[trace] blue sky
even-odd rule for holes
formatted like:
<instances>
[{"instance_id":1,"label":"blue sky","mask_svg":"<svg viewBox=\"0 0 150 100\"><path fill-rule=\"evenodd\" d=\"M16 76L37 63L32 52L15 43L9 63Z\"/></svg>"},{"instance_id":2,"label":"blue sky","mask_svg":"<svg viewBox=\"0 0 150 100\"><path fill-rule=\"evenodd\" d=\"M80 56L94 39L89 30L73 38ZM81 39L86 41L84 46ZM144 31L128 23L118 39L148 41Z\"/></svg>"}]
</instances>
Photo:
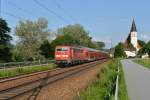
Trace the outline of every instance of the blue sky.
<instances>
[{"instance_id":1,"label":"blue sky","mask_svg":"<svg viewBox=\"0 0 150 100\"><path fill-rule=\"evenodd\" d=\"M110 45L109 43L110 39L113 41L113 45L121 41L122 42L126 40L124 39L128 36L133 18L134 18L137 26L138 32L138 37L143 40L150 40L150 1L148 0L37 0L48 8L53 11L60 16L64 18L63 19L59 18L55 15L49 12L37 5L34 1L35 0L0 0L2 1L2 5L1 10L2 11L1 15L6 21L7 19L8 24L13 28L17 25L21 17L21 20L27 20L25 19L35 20L39 17L45 17L49 22L49 28L53 30L55 30L58 28L69 24L73 24L78 23L84 26L85 28L90 34L94 40L103 41L107 42L107 47L111 46ZM12 14L16 16L14 17L8 14ZM21 7L21 10L17 9ZM59 8L64 8L62 9Z\"/></svg>"}]
</instances>

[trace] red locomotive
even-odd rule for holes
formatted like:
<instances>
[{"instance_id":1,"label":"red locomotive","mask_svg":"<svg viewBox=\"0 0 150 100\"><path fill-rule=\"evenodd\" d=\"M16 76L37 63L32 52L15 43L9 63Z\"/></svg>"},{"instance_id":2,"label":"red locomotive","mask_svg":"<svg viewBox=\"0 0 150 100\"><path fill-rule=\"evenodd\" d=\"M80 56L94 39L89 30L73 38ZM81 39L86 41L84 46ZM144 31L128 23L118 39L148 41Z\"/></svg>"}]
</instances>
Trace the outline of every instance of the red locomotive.
<instances>
[{"instance_id":1,"label":"red locomotive","mask_svg":"<svg viewBox=\"0 0 150 100\"><path fill-rule=\"evenodd\" d=\"M102 59L107 58L109 57L108 53L100 51L101 50L97 50L85 47L69 46L57 46L55 50L55 59L57 64L66 65L78 64L80 63L93 61Z\"/></svg>"}]
</instances>

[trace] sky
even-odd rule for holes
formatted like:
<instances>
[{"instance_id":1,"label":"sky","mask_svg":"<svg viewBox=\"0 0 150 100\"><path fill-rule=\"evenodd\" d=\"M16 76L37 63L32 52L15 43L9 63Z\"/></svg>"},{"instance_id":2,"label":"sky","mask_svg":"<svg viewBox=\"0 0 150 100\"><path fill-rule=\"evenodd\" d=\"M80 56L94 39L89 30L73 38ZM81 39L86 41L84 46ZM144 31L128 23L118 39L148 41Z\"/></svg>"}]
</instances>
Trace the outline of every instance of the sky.
<instances>
[{"instance_id":1,"label":"sky","mask_svg":"<svg viewBox=\"0 0 150 100\"><path fill-rule=\"evenodd\" d=\"M13 30L20 20L25 20L29 19L34 21L38 19L39 17L43 17L47 19L49 23L49 29L55 31L59 28L70 24L81 24L90 34L90 35L93 39L94 40L99 41L103 41L107 44L106 46L108 49L111 45L110 41L112 41L112 45L114 46L119 42L124 42L127 37L129 33L133 18L134 18L137 27L138 33L138 38L146 41L150 40L150 1L148 0L1 0L1 17L3 17L7 22L12 29L12 32L14 36L14 32ZM39 2L46 7L49 11L38 5L35 1ZM15 41L15 36L14 39Z\"/></svg>"}]
</instances>

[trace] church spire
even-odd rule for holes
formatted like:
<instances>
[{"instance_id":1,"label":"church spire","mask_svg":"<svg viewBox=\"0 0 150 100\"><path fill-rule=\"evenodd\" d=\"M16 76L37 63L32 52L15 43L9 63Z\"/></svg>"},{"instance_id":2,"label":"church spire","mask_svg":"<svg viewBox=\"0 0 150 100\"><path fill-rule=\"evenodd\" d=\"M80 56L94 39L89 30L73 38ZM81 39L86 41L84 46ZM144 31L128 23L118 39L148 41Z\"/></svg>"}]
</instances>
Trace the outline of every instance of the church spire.
<instances>
[{"instance_id":1,"label":"church spire","mask_svg":"<svg viewBox=\"0 0 150 100\"><path fill-rule=\"evenodd\" d=\"M137 32L137 31L134 19L133 20L130 32Z\"/></svg>"}]
</instances>

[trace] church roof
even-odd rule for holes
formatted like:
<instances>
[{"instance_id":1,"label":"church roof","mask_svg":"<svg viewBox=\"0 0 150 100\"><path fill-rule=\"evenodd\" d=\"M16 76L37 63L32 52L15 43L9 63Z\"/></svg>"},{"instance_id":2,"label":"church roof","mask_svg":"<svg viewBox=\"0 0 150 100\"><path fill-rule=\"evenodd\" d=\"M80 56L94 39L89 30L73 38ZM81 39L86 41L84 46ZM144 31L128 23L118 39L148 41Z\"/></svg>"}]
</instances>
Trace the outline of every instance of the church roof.
<instances>
[{"instance_id":1,"label":"church roof","mask_svg":"<svg viewBox=\"0 0 150 100\"><path fill-rule=\"evenodd\" d=\"M135 51L137 49L135 48L134 48L131 42L131 32L137 32L137 30L134 19L133 20L130 32L124 44L124 49L126 50ZM139 42L138 44L139 49L140 47Z\"/></svg>"},{"instance_id":2,"label":"church roof","mask_svg":"<svg viewBox=\"0 0 150 100\"><path fill-rule=\"evenodd\" d=\"M137 31L134 19L133 20L130 32L137 32Z\"/></svg>"},{"instance_id":3,"label":"church roof","mask_svg":"<svg viewBox=\"0 0 150 100\"><path fill-rule=\"evenodd\" d=\"M132 25L130 31L130 32L125 42L126 46L127 45L131 43L131 32L137 32L137 30L134 19L133 20Z\"/></svg>"}]
</instances>

